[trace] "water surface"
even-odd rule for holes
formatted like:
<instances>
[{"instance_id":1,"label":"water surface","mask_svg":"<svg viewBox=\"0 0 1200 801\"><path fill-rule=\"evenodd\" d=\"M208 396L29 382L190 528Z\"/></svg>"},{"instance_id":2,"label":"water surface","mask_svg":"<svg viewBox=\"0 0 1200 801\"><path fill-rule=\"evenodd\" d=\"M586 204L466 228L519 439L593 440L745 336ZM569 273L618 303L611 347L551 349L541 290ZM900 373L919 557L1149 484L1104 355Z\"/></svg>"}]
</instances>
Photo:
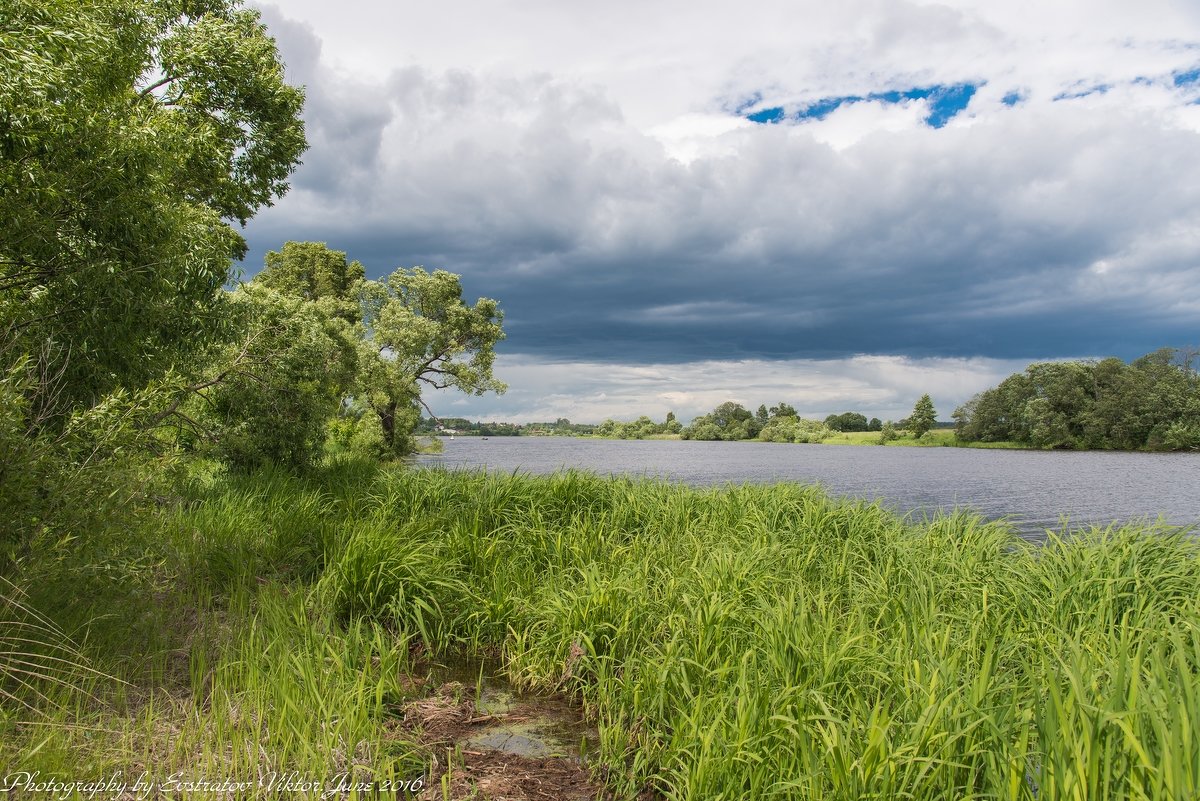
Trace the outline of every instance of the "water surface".
<instances>
[{"instance_id":1,"label":"water surface","mask_svg":"<svg viewBox=\"0 0 1200 801\"><path fill-rule=\"evenodd\" d=\"M632 441L544 437L444 438L443 454L417 457L418 465L548 474L569 467L598 473L656 477L698 486L787 481L821 485L834 495L879 500L900 513L922 516L940 509L970 508L990 518L1007 518L1028 537L1039 538L1047 529L1157 519L1176 525L1200 524L1200 454L1035 451L787 444L754 442Z\"/></svg>"}]
</instances>

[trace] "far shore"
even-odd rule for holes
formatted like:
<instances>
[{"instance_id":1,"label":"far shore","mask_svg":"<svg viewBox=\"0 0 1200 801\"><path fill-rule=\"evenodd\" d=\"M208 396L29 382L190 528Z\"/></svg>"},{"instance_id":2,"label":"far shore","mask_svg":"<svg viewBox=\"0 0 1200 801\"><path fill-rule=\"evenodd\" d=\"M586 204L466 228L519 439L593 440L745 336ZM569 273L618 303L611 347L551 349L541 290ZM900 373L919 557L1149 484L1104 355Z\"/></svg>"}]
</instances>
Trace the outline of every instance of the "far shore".
<instances>
[{"instance_id":1,"label":"far shore","mask_svg":"<svg viewBox=\"0 0 1200 801\"><path fill-rule=\"evenodd\" d=\"M966 442L959 440L952 429L933 429L920 438L900 431L896 438L882 443L880 432L875 431L855 432L838 432L817 442L800 444L842 445L859 446L951 447L981 449L1041 450L1014 442ZM517 437L496 434L482 435L471 432L435 435L443 438L464 437L483 439L554 437L603 440L682 441L683 437L679 434L653 434L638 438L627 438L589 434L574 435L562 434L524 434ZM764 442L757 439L728 440L732 442ZM776 443L786 445L795 443Z\"/></svg>"}]
</instances>

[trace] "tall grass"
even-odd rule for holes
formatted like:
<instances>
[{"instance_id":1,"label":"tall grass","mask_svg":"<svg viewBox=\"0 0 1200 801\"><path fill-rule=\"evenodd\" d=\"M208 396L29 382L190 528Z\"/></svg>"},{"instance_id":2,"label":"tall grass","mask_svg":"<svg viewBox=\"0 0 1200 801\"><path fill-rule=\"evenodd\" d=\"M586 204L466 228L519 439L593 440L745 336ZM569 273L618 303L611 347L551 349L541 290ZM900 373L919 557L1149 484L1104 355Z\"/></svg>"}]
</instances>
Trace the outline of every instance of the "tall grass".
<instances>
[{"instance_id":1,"label":"tall grass","mask_svg":"<svg viewBox=\"0 0 1200 801\"><path fill-rule=\"evenodd\" d=\"M631 793L648 783L673 798L1193 798L1200 787L1200 574L1197 541L1176 531L1111 528L1028 547L1007 528L963 513L909 526L877 506L831 500L814 490L788 485L701 490L570 473L544 478L421 471L388 475L377 505L321 580L326 593L357 599L353 611L390 616L415 636L428 637L422 615L435 617L437 642L503 646L511 675L527 685L564 688L582 698L601 723L602 756L619 788Z\"/></svg>"},{"instance_id":2,"label":"tall grass","mask_svg":"<svg viewBox=\"0 0 1200 801\"><path fill-rule=\"evenodd\" d=\"M411 648L500 650L514 682L574 694L598 722L605 775L614 792L631 797L649 787L676 799L1193 799L1200 794L1200 544L1188 534L1164 529L1108 528L1029 547L1004 526L961 513L911 525L876 505L830 499L816 489L787 485L699 489L571 472L548 477L376 469L349 461L304 481L278 473L216 481L196 502L163 513L154 530L178 603L196 606L190 625L166 645L148 697L106 713L107 726L125 720L106 760L163 767L200 764L239 777L292 769L329 775L338 768L371 776L420 774L422 756L389 729L388 718L410 690ZM88 748L66 733L34 757L0 751L27 763Z\"/></svg>"}]
</instances>

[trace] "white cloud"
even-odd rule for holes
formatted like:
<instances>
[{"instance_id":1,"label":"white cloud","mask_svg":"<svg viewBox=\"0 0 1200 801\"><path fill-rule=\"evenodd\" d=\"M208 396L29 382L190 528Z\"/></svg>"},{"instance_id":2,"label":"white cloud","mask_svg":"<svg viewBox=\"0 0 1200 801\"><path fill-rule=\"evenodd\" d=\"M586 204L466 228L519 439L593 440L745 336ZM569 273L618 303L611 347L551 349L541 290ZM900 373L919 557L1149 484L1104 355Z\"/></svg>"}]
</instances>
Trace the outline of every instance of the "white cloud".
<instances>
[{"instance_id":1,"label":"white cloud","mask_svg":"<svg viewBox=\"0 0 1200 801\"><path fill-rule=\"evenodd\" d=\"M434 411L447 416L467 416L473 419L524 422L553 420L564 416L576 422L599 422L606 418L630 420L644 414L661 421L672 410L684 422L731 399L753 410L760 404L774 405L782 400L796 407L800 415L823 419L827 414L855 411L887 420L907 416L921 394L931 393L940 418L947 421L956 406L1025 367L1026 361L982 359L911 359L903 357L863 355L839 360L753 360L627 365L587 362L550 362L524 357L500 357L495 373L511 385L505 396L465 399L445 392L427 398Z\"/></svg>"},{"instance_id":2,"label":"white cloud","mask_svg":"<svg viewBox=\"0 0 1200 801\"><path fill-rule=\"evenodd\" d=\"M979 0L942 3L864 0L829 3L816 0L768 0L749 5L724 1L672 0L581 4L506 0L484 3L397 3L378 0L287 0L280 8L288 16L309 21L325 42L329 64L361 79L387 74L398 66L417 64L433 71L499 72L514 75L541 73L602 87L634 125L643 130L712 108L713 97L772 93L784 99L870 91L891 80L937 82L978 79L1028 88L1034 96L1052 96L1074 81L1122 81L1170 71L1189 58L1185 46L1200 39L1200 14L1189 0L1152 0L1134 5L1124 1L1046 0L1001 3Z\"/></svg>"}]
</instances>

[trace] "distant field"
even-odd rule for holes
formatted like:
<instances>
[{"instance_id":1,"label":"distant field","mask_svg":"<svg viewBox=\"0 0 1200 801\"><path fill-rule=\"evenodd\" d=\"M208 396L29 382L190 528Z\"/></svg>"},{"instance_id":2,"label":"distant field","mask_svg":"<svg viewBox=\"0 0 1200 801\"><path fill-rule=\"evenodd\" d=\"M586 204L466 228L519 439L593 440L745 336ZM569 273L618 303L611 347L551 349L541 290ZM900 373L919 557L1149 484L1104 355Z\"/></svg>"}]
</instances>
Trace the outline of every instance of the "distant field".
<instances>
[{"instance_id":1,"label":"distant field","mask_svg":"<svg viewBox=\"0 0 1200 801\"><path fill-rule=\"evenodd\" d=\"M892 446L929 447L963 447L993 449L1021 449L1026 447L1014 442L962 442L957 439L953 429L934 429L918 439L904 432L896 439L885 444ZM836 434L822 441L822 444L857 445L879 445L880 432L845 432Z\"/></svg>"}]
</instances>

